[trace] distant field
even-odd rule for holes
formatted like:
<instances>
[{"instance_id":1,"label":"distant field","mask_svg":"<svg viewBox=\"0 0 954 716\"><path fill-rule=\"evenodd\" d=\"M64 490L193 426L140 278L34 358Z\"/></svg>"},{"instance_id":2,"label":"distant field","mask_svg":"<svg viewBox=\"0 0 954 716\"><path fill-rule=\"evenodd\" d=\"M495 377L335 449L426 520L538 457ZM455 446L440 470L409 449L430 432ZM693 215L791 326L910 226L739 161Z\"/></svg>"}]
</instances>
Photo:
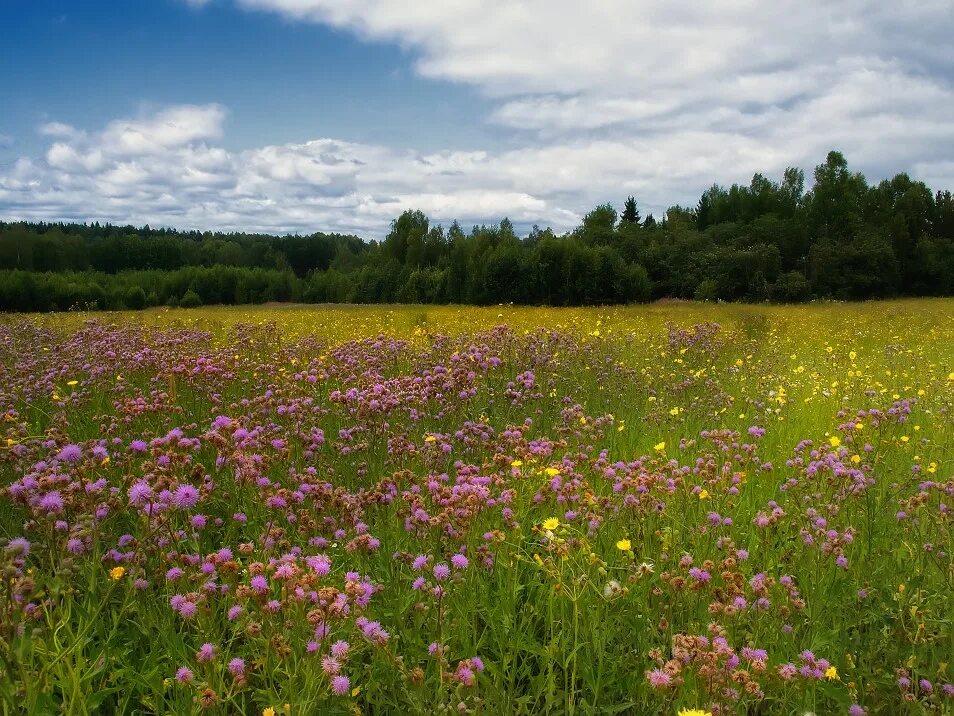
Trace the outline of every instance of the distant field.
<instances>
[{"instance_id":1,"label":"distant field","mask_svg":"<svg viewBox=\"0 0 954 716\"><path fill-rule=\"evenodd\" d=\"M396 713L569 714L609 713L893 714L949 713L954 705L954 566L954 298L784 307L680 303L598 309L402 306L268 306L0 316L0 570L0 697L4 713Z\"/></svg>"}]
</instances>

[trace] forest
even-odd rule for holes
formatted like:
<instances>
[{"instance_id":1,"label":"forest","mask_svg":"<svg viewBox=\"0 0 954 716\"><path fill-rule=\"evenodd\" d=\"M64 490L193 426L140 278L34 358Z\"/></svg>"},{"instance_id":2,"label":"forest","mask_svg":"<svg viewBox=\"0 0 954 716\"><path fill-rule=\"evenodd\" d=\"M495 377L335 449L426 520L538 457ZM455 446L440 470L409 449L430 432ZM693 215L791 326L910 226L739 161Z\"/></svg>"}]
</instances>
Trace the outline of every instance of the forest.
<instances>
[{"instance_id":1,"label":"forest","mask_svg":"<svg viewBox=\"0 0 954 716\"><path fill-rule=\"evenodd\" d=\"M790 303L819 299L849 300L954 294L954 198L950 191L936 191L902 173L873 185L849 168L844 155L833 150L815 170L809 190L802 170L788 167L778 182L757 173L748 185L710 186L694 207L672 206L663 217L641 216L636 197L628 197L619 211L608 203L593 208L576 229L563 234L535 226L524 236L518 236L510 219L466 230L456 221L445 229L419 211L406 211L393 221L384 241L364 241L358 236L319 233L303 236L203 232L103 224L0 222L0 311L84 310L277 302L587 305L644 302L663 298Z\"/></svg>"}]
</instances>

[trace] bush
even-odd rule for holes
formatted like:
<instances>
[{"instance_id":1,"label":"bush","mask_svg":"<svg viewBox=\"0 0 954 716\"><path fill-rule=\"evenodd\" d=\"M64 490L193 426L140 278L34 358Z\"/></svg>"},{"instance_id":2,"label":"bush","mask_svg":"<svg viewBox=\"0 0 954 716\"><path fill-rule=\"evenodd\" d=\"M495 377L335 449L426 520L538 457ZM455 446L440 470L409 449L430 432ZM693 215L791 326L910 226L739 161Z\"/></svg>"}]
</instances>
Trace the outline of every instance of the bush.
<instances>
[{"instance_id":1,"label":"bush","mask_svg":"<svg viewBox=\"0 0 954 716\"><path fill-rule=\"evenodd\" d=\"M719 299L718 291L719 287L717 282L713 279L704 279L697 287L694 294L694 298L699 301L708 301L713 302Z\"/></svg>"},{"instance_id":2,"label":"bush","mask_svg":"<svg viewBox=\"0 0 954 716\"><path fill-rule=\"evenodd\" d=\"M141 286L135 286L129 288L126 292L124 300L126 306L131 309L140 310L146 307L147 299L145 292Z\"/></svg>"},{"instance_id":3,"label":"bush","mask_svg":"<svg viewBox=\"0 0 954 716\"><path fill-rule=\"evenodd\" d=\"M807 279L801 272L795 271L791 271L780 275L770 290L770 296L772 301L778 303L793 303L802 302L808 299L810 292L810 285Z\"/></svg>"},{"instance_id":4,"label":"bush","mask_svg":"<svg viewBox=\"0 0 954 716\"><path fill-rule=\"evenodd\" d=\"M197 293L190 289L183 295L179 302L179 306L183 308L195 308L203 305L203 301Z\"/></svg>"}]
</instances>

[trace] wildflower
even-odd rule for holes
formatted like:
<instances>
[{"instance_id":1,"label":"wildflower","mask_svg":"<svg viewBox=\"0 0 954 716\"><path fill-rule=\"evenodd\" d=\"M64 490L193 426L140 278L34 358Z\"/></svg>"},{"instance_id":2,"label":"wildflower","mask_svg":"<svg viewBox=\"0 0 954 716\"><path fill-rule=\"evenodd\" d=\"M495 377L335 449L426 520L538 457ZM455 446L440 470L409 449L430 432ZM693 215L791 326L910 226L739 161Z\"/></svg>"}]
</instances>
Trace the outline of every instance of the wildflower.
<instances>
[{"instance_id":1,"label":"wildflower","mask_svg":"<svg viewBox=\"0 0 954 716\"><path fill-rule=\"evenodd\" d=\"M270 707L265 707L262 712L262 716L275 716L276 712L275 712L274 708Z\"/></svg>"},{"instance_id":2,"label":"wildflower","mask_svg":"<svg viewBox=\"0 0 954 716\"><path fill-rule=\"evenodd\" d=\"M700 709L682 709L678 712L678 716L712 716L711 712Z\"/></svg>"},{"instance_id":3,"label":"wildflower","mask_svg":"<svg viewBox=\"0 0 954 716\"><path fill-rule=\"evenodd\" d=\"M82 448L78 445L72 444L68 444L61 449L55 458L64 462L74 463L80 460L82 456Z\"/></svg>"},{"instance_id":4,"label":"wildflower","mask_svg":"<svg viewBox=\"0 0 954 716\"><path fill-rule=\"evenodd\" d=\"M210 643L204 643L196 653L196 658L199 662L204 663L211 661L215 655L215 646Z\"/></svg>"},{"instance_id":5,"label":"wildflower","mask_svg":"<svg viewBox=\"0 0 954 716\"><path fill-rule=\"evenodd\" d=\"M123 577L126 571L124 567L118 566L110 570L109 574L110 580L117 581Z\"/></svg>"},{"instance_id":6,"label":"wildflower","mask_svg":"<svg viewBox=\"0 0 954 716\"><path fill-rule=\"evenodd\" d=\"M451 562L454 568L460 570L465 569L469 566L469 561L465 555L461 554L454 554L451 558Z\"/></svg>"},{"instance_id":7,"label":"wildflower","mask_svg":"<svg viewBox=\"0 0 954 716\"><path fill-rule=\"evenodd\" d=\"M700 500L705 500L710 498L710 494L707 490L703 488L698 494L699 501Z\"/></svg>"},{"instance_id":8,"label":"wildflower","mask_svg":"<svg viewBox=\"0 0 954 716\"><path fill-rule=\"evenodd\" d=\"M193 673L188 667L184 666L178 669L175 676L176 681L183 684L187 683L191 683L194 677Z\"/></svg>"},{"instance_id":9,"label":"wildflower","mask_svg":"<svg viewBox=\"0 0 954 716\"><path fill-rule=\"evenodd\" d=\"M246 665L244 660L240 658L234 658L228 662L228 669L231 674L236 677L244 677Z\"/></svg>"},{"instance_id":10,"label":"wildflower","mask_svg":"<svg viewBox=\"0 0 954 716\"><path fill-rule=\"evenodd\" d=\"M442 581L447 578L450 574L450 569L447 564L442 562L438 564L433 568L433 572L434 576L437 580Z\"/></svg>"},{"instance_id":11,"label":"wildflower","mask_svg":"<svg viewBox=\"0 0 954 716\"><path fill-rule=\"evenodd\" d=\"M545 520L542 524L543 528L548 531L553 531L558 528L560 523L558 518L552 517Z\"/></svg>"},{"instance_id":12,"label":"wildflower","mask_svg":"<svg viewBox=\"0 0 954 716\"><path fill-rule=\"evenodd\" d=\"M658 689L668 687L672 682L672 677L664 671L660 669L654 669L646 673L646 677L652 687Z\"/></svg>"},{"instance_id":13,"label":"wildflower","mask_svg":"<svg viewBox=\"0 0 954 716\"><path fill-rule=\"evenodd\" d=\"M666 443L667 442L664 441L660 442L654 446L654 450L659 453L661 453L665 451L666 447Z\"/></svg>"},{"instance_id":14,"label":"wildflower","mask_svg":"<svg viewBox=\"0 0 954 716\"><path fill-rule=\"evenodd\" d=\"M142 479L130 486L128 493L129 504L135 506L141 506L147 503L153 497L153 491L150 485Z\"/></svg>"},{"instance_id":15,"label":"wildflower","mask_svg":"<svg viewBox=\"0 0 954 716\"><path fill-rule=\"evenodd\" d=\"M621 551L629 551L631 548L631 543L629 539L624 538L616 542L616 548Z\"/></svg>"},{"instance_id":16,"label":"wildflower","mask_svg":"<svg viewBox=\"0 0 954 716\"><path fill-rule=\"evenodd\" d=\"M837 436L831 436L829 440L830 445L834 448L838 448L841 444L841 439Z\"/></svg>"},{"instance_id":17,"label":"wildflower","mask_svg":"<svg viewBox=\"0 0 954 716\"><path fill-rule=\"evenodd\" d=\"M54 490L43 495L39 502L39 507L49 513L58 513L62 511L64 507L64 503L60 491Z\"/></svg>"},{"instance_id":18,"label":"wildflower","mask_svg":"<svg viewBox=\"0 0 954 716\"><path fill-rule=\"evenodd\" d=\"M554 477L560 474L558 469L554 467L547 467L545 470L545 474L550 477Z\"/></svg>"},{"instance_id":19,"label":"wildflower","mask_svg":"<svg viewBox=\"0 0 954 716\"><path fill-rule=\"evenodd\" d=\"M184 600L179 603L177 611L184 619L188 620L194 617L197 612L197 606L194 601Z\"/></svg>"},{"instance_id":20,"label":"wildflower","mask_svg":"<svg viewBox=\"0 0 954 716\"><path fill-rule=\"evenodd\" d=\"M13 538L8 544L7 547L8 552L14 555L18 555L25 556L29 555L31 546L30 542L24 537Z\"/></svg>"},{"instance_id":21,"label":"wildflower","mask_svg":"<svg viewBox=\"0 0 954 716\"><path fill-rule=\"evenodd\" d=\"M824 674L827 679L832 680L838 680L839 678L837 670L835 666L831 665L825 670Z\"/></svg>"},{"instance_id":22,"label":"wildflower","mask_svg":"<svg viewBox=\"0 0 954 716\"><path fill-rule=\"evenodd\" d=\"M199 492L194 486L187 484L183 484L176 488L172 496L172 501L175 506L181 509L189 509L195 506L199 500Z\"/></svg>"},{"instance_id":23,"label":"wildflower","mask_svg":"<svg viewBox=\"0 0 954 716\"><path fill-rule=\"evenodd\" d=\"M336 675L331 682L331 687L334 694L341 696L347 694L350 688L350 680L345 675Z\"/></svg>"}]
</instances>

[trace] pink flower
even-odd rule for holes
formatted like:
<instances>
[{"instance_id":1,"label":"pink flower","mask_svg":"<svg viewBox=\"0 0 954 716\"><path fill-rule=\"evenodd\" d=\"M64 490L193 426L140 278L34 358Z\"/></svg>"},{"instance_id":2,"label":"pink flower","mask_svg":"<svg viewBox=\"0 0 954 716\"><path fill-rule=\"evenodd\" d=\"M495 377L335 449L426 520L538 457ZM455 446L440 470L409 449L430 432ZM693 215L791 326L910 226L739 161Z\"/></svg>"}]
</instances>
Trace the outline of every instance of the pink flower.
<instances>
[{"instance_id":1,"label":"pink flower","mask_svg":"<svg viewBox=\"0 0 954 716\"><path fill-rule=\"evenodd\" d=\"M348 693L350 689L350 680L345 675L336 675L331 681L331 686L333 693L340 696Z\"/></svg>"}]
</instances>

